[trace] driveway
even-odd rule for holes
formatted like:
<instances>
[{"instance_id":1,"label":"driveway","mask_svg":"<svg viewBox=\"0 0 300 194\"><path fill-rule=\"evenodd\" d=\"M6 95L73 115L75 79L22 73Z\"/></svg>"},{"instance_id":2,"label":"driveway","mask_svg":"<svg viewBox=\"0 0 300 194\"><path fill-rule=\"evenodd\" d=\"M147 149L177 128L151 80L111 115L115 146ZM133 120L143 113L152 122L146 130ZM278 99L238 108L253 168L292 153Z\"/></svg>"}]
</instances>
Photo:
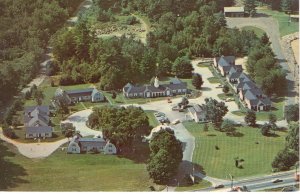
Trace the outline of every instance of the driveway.
<instances>
[{"instance_id":1,"label":"driveway","mask_svg":"<svg viewBox=\"0 0 300 194\"><path fill-rule=\"evenodd\" d=\"M100 131L93 130L88 127L87 128L86 122L88 121L88 117L92 112L92 110L90 109L85 109L87 110L80 111L75 113L70 116L64 121L62 122L68 122L73 124L74 127L75 125L76 131L79 131L82 136L99 136L99 134L102 138L102 132Z\"/></svg>"},{"instance_id":2,"label":"driveway","mask_svg":"<svg viewBox=\"0 0 300 194\"><path fill-rule=\"evenodd\" d=\"M21 143L13 140L3 135L3 132L1 127L0 129L0 139L1 139L6 142L10 143L17 147L18 151L24 156L28 158L43 158L47 157L52 154L52 153L62 145L68 142L68 139L66 138L63 139L55 142L51 142L35 143Z\"/></svg>"},{"instance_id":3,"label":"driveway","mask_svg":"<svg viewBox=\"0 0 300 194\"><path fill-rule=\"evenodd\" d=\"M297 95L297 91L294 84L294 77L293 72L291 72L292 67L289 67L289 65L286 61L281 45L281 39L279 31L279 25L277 21L271 17L259 17L255 18L226 18L228 27L232 28L237 27L237 28L241 28L245 26L254 26L260 28L265 31L268 35L272 44L271 45L272 48L277 58L279 63L284 70L286 70L287 74L286 79L287 77L288 83L288 95L286 101L287 105L296 103L295 96Z\"/></svg>"}]
</instances>

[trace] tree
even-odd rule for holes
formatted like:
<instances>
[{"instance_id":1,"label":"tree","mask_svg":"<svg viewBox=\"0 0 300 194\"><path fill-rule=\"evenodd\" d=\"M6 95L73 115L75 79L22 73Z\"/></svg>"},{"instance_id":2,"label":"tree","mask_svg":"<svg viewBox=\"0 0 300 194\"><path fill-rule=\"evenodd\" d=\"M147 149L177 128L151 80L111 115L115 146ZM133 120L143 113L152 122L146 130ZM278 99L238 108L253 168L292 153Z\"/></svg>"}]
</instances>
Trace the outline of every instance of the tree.
<instances>
[{"instance_id":1,"label":"tree","mask_svg":"<svg viewBox=\"0 0 300 194\"><path fill-rule=\"evenodd\" d=\"M190 78L192 75L192 71L194 70L190 61L187 57L181 57L176 59L173 65L172 70L175 75L182 78Z\"/></svg>"},{"instance_id":2,"label":"tree","mask_svg":"<svg viewBox=\"0 0 300 194\"><path fill-rule=\"evenodd\" d=\"M147 165L147 169L151 178L157 183L161 183L165 184L175 175L182 160L183 154L182 146L180 141L176 139L173 131L169 130L162 130L158 132L153 134L153 137L150 143L150 147L151 153L149 161Z\"/></svg>"},{"instance_id":3,"label":"tree","mask_svg":"<svg viewBox=\"0 0 300 194\"><path fill-rule=\"evenodd\" d=\"M269 39L269 38L265 32L264 32L261 38L260 39L261 44L266 45L270 45L271 43Z\"/></svg>"},{"instance_id":4,"label":"tree","mask_svg":"<svg viewBox=\"0 0 300 194\"><path fill-rule=\"evenodd\" d=\"M287 121L288 122L295 121L299 121L299 104L295 104L293 105L289 105L285 107L285 117Z\"/></svg>"},{"instance_id":5,"label":"tree","mask_svg":"<svg viewBox=\"0 0 300 194\"><path fill-rule=\"evenodd\" d=\"M40 90L35 90L35 93L34 91L33 95L36 101L37 105L41 105L45 96L44 93Z\"/></svg>"},{"instance_id":6,"label":"tree","mask_svg":"<svg viewBox=\"0 0 300 194\"><path fill-rule=\"evenodd\" d=\"M298 152L291 151L286 149L280 151L274 159L272 163L272 167L275 168L276 168L282 171L283 170L289 170L299 159Z\"/></svg>"},{"instance_id":7,"label":"tree","mask_svg":"<svg viewBox=\"0 0 300 194\"><path fill-rule=\"evenodd\" d=\"M178 106L181 108L186 108L186 107L189 103L188 99L186 98L188 97L182 97L181 102L178 103Z\"/></svg>"},{"instance_id":8,"label":"tree","mask_svg":"<svg viewBox=\"0 0 300 194\"><path fill-rule=\"evenodd\" d=\"M204 82L203 83L202 76L199 74L194 74L192 79L192 83L195 87L197 89L201 89L201 85L202 86Z\"/></svg>"},{"instance_id":9,"label":"tree","mask_svg":"<svg viewBox=\"0 0 300 194\"><path fill-rule=\"evenodd\" d=\"M297 122L292 122L289 124L289 128L288 135L286 137L286 147L287 149L296 151L298 154L299 150L299 123Z\"/></svg>"},{"instance_id":10,"label":"tree","mask_svg":"<svg viewBox=\"0 0 300 194\"><path fill-rule=\"evenodd\" d=\"M172 69L172 63L169 59L165 58L162 62L158 64L157 70L157 74L161 76L165 76L171 73Z\"/></svg>"},{"instance_id":11,"label":"tree","mask_svg":"<svg viewBox=\"0 0 300 194\"><path fill-rule=\"evenodd\" d=\"M272 126L270 124L266 123L261 127L261 131L262 135L267 136L269 135L272 128Z\"/></svg>"},{"instance_id":12,"label":"tree","mask_svg":"<svg viewBox=\"0 0 300 194\"><path fill-rule=\"evenodd\" d=\"M226 114L228 111L228 109L224 102L218 102L217 100L210 98L206 98L205 100L205 104L202 105L203 109L206 114L206 120L211 121L215 126L219 126L222 122L223 118Z\"/></svg>"},{"instance_id":13,"label":"tree","mask_svg":"<svg viewBox=\"0 0 300 194\"><path fill-rule=\"evenodd\" d=\"M221 129L222 127L222 131L226 132L227 135L232 135L234 134L236 130L234 122L230 120L226 119L222 122Z\"/></svg>"},{"instance_id":14,"label":"tree","mask_svg":"<svg viewBox=\"0 0 300 194\"><path fill-rule=\"evenodd\" d=\"M116 99L117 96L115 91L113 91L112 94L112 99Z\"/></svg>"},{"instance_id":15,"label":"tree","mask_svg":"<svg viewBox=\"0 0 300 194\"><path fill-rule=\"evenodd\" d=\"M270 113L269 116L269 125L271 125L272 129L275 130L277 129L277 125L276 124L277 118L275 114Z\"/></svg>"},{"instance_id":16,"label":"tree","mask_svg":"<svg viewBox=\"0 0 300 194\"><path fill-rule=\"evenodd\" d=\"M229 91L229 87L226 85L225 85L222 90L223 90L223 91L227 96L227 94Z\"/></svg>"},{"instance_id":17,"label":"tree","mask_svg":"<svg viewBox=\"0 0 300 194\"><path fill-rule=\"evenodd\" d=\"M252 110L248 110L245 116L244 120L247 125L251 126L255 126L256 124L256 113Z\"/></svg>"},{"instance_id":18,"label":"tree","mask_svg":"<svg viewBox=\"0 0 300 194\"><path fill-rule=\"evenodd\" d=\"M207 123L205 123L203 127L203 131L206 132L208 131L209 127Z\"/></svg>"},{"instance_id":19,"label":"tree","mask_svg":"<svg viewBox=\"0 0 300 194\"><path fill-rule=\"evenodd\" d=\"M4 128L3 129L3 133L6 137L14 139L16 138L16 134L14 132L12 128L8 127Z\"/></svg>"},{"instance_id":20,"label":"tree","mask_svg":"<svg viewBox=\"0 0 300 194\"><path fill-rule=\"evenodd\" d=\"M255 0L244 0L244 6L245 12L249 14L251 17L255 15L256 11L256 4Z\"/></svg>"}]
</instances>

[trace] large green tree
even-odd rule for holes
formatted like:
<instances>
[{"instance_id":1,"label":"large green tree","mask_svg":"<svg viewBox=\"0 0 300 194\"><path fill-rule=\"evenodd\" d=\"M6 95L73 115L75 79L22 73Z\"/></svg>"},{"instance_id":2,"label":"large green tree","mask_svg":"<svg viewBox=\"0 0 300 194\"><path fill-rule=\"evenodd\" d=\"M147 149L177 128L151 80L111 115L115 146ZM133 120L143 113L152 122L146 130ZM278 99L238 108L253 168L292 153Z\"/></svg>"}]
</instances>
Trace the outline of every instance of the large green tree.
<instances>
[{"instance_id":1,"label":"large green tree","mask_svg":"<svg viewBox=\"0 0 300 194\"><path fill-rule=\"evenodd\" d=\"M181 163L183 155L183 151L181 143L174 135L174 132L169 129L165 130L162 130L156 133L154 133L150 143L150 148L151 152L149 161L147 165L147 169L151 178L157 183L166 184L177 173L180 162Z\"/></svg>"},{"instance_id":2,"label":"large green tree","mask_svg":"<svg viewBox=\"0 0 300 194\"><path fill-rule=\"evenodd\" d=\"M173 65L172 70L175 75L182 78L188 78L192 77L192 71L194 70L190 61L187 57L181 57L176 59Z\"/></svg>"},{"instance_id":3,"label":"large green tree","mask_svg":"<svg viewBox=\"0 0 300 194\"><path fill-rule=\"evenodd\" d=\"M219 102L216 100L212 98L206 98L205 100L205 104L202 105L203 108L206 115L206 120L213 122L216 126L220 126L222 122L223 118L226 114L228 111L228 109L224 102Z\"/></svg>"}]
</instances>

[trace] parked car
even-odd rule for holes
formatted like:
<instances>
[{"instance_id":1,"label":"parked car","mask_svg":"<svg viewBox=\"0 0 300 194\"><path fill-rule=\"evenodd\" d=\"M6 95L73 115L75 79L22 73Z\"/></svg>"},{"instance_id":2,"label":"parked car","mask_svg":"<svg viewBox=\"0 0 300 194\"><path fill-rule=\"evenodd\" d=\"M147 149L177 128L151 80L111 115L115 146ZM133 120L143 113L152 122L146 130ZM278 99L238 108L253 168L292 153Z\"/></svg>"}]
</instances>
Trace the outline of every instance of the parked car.
<instances>
[{"instance_id":1,"label":"parked car","mask_svg":"<svg viewBox=\"0 0 300 194\"><path fill-rule=\"evenodd\" d=\"M157 112L153 114L157 117L164 117L165 115L166 114L159 112Z\"/></svg>"},{"instance_id":2,"label":"parked car","mask_svg":"<svg viewBox=\"0 0 300 194\"><path fill-rule=\"evenodd\" d=\"M279 179L275 179L277 180L273 180L272 183L276 183L283 182L283 180Z\"/></svg>"},{"instance_id":3,"label":"parked car","mask_svg":"<svg viewBox=\"0 0 300 194\"><path fill-rule=\"evenodd\" d=\"M161 124L166 123L170 123L169 119L164 117L164 118L159 119L160 123L163 123Z\"/></svg>"},{"instance_id":4,"label":"parked car","mask_svg":"<svg viewBox=\"0 0 300 194\"><path fill-rule=\"evenodd\" d=\"M223 88L223 85L222 84L218 84L220 85L216 86L216 88Z\"/></svg>"},{"instance_id":5,"label":"parked car","mask_svg":"<svg viewBox=\"0 0 300 194\"><path fill-rule=\"evenodd\" d=\"M224 188L224 186L225 185L221 184L219 185L218 185L214 187L215 189Z\"/></svg>"},{"instance_id":6,"label":"parked car","mask_svg":"<svg viewBox=\"0 0 300 194\"><path fill-rule=\"evenodd\" d=\"M175 120L171 123L171 124L175 125L181 122L179 121L181 120L177 119Z\"/></svg>"},{"instance_id":7,"label":"parked car","mask_svg":"<svg viewBox=\"0 0 300 194\"><path fill-rule=\"evenodd\" d=\"M173 112L174 111L178 111L179 109L180 108L176 105L172 107Z\"/></svg>"},{"instance_id":8,"label":"parked car","mask_svg":"<svg viewBox=\"0 0 300 194\"><path fill-rule=\"evenodd\" d=\"M171 99L169 97L167 100L168 103L172 103Z\"/></svg>"}]
</instances>

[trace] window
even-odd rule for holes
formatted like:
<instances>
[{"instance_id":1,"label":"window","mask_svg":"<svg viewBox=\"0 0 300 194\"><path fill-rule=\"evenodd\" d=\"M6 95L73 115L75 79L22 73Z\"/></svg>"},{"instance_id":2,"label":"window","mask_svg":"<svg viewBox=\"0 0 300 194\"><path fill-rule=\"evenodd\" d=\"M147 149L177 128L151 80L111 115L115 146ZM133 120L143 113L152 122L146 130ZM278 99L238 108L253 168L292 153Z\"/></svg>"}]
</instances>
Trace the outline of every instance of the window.
<instances>
[{"instance_id":1,"label":"window","mask_svg":"<svg viewBox=\"0 0 300 194\"><path fill-rule=\"evenodd\" d=\"M109 149L108 152L112 152L112 149Z\"/></svg>"},{"instance_id":2,"label":"window","mask_svg":"<svg viewBox=\"0 0 300 194\"><path fill-rule=\"evenodd\" d=\"M112 145L110 143L109 148L112 148Z\"/></svg>"}]
</instances>

